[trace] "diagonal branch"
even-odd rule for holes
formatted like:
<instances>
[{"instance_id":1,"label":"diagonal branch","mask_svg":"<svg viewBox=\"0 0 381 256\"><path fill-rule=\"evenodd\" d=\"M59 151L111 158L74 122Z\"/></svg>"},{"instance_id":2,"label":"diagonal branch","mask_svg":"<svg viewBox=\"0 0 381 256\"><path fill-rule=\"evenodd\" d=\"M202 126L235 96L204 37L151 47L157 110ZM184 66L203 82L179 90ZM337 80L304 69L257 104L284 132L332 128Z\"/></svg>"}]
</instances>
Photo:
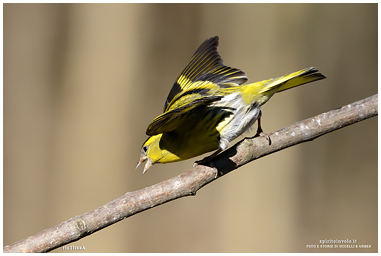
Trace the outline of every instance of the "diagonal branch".
<instances>
[{"instance_id":1,"label":"diagonal branch","mask_svg":"<svg viewBox=\"0 0 381 256\"><path fill-rule=\"evenodd\" d=\"M102 206L84 214L72 218L60 224L42 231L34 235L4 247L2 252L46 252L80 239L124 219L140 212L181 197L193 195L202 187L214 180L256 159L300 143L313 140L325 134L352 124L378 115L378 94L328 112L313 117L279 130L270 134L272 144L268 146L268 141L263 138L245 138L213 159L212 163L218 170L219 174L217 178L215 169L207 166L200 165L173 178L143 189L128 193Z\"/></svg>"}]
</instances>

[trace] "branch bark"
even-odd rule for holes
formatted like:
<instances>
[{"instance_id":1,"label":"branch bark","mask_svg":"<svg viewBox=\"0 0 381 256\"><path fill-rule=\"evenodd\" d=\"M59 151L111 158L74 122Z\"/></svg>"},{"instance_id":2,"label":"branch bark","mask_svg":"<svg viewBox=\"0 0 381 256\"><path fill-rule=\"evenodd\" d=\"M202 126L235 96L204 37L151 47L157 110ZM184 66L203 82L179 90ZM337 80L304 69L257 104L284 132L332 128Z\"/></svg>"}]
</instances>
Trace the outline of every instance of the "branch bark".
<instances>
[{"instance_id":1,"label":"branch bark","mask_svg":"<svg viewBox=\"0 0 381 256\"><path fill-rule=\"evenodd\" d=\"M273 144L269 145L267 140L261 137L244 139L214 158L211 163L218 171L218 176L215 169L209 166L199 165L192 169L170 179L134 192L128 192L122 196L102 206L84 214L77 216L20 241L4 247L2 252L47 252L82 238L135 214L178 198L196 194L199 189L216 179L256 159L300 143L313 140L325 134L352 124L378 115L378 94L370 97L302 121L269 134Z\"/></svg>"}]
</instances>

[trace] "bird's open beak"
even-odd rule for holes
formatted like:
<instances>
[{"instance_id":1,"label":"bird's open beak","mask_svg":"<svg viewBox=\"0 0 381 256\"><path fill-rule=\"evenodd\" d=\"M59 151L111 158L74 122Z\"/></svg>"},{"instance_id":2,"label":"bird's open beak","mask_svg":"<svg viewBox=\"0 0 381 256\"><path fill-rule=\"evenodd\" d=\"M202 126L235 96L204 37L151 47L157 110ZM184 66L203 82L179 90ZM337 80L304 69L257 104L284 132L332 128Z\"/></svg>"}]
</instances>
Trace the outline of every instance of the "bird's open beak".
<instances>
[{"instance_id":1,"label":"bird's open beak","mask_svg":"<svg viewBox=\"0 0 381 256\"><path fill-rule=\"evenodd\" d=\"M153 162L146 156L141 156L141 157L136 167L136 169L138 168L140 164L146 161L148 162L146 163L143 171L143 175L153 164Z\"/></svg>"}]
</instances>

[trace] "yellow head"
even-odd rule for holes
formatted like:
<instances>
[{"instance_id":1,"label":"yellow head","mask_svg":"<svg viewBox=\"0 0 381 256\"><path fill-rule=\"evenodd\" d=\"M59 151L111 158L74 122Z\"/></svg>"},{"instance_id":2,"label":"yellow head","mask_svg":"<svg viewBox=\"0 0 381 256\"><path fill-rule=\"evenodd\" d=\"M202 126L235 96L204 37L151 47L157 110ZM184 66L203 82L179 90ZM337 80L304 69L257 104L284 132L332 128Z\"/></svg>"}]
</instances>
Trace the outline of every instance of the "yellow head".
<instances>
[{"instance_id":1,"label":"yellow head","mask_svg":"<svg viewBox=\"0 0 381 256\"><path fill-rule=\"evenodd\" d=\"M166 163L173 162L181 160L178 156L172 153L166 149L160 144L163 144L161 140L162 140L162 134L158 134L150 137L143 143L140 154L140 159L136 167L136 168L142 163L146 161L147 161L144 168L143 173L144 174L153 164L158 163Z\"/></svg>"}]
</instances>

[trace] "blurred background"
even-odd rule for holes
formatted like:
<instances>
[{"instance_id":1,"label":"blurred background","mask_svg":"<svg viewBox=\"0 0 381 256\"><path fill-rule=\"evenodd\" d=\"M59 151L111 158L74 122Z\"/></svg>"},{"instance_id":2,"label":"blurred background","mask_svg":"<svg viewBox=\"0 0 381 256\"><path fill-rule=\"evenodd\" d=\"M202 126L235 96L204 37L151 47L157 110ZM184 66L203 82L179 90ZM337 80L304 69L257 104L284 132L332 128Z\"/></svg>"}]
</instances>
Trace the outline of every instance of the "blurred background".
<instances>
[{"instance_id":1,"label":"blurred background","mask_svg":"<svg viewBox=\"0 0 381 256\"><path fill-rule=\"evenodd\" d=\"M317 67L327 78L274 96L263 108L262 128L269 133L310 117L351 103L377 93L377 4L4 4L4 193L3 244L10 244L100 206L128 192L144 188L177 175L191 168L194 161L204 156L183 162L154 166L142 177L143 168L135 169L141 145L146 139L145 130L153 118L160 114L170 88L194 52L203 41L215 35L220 37L219 51L226 65L242 69L252 82L279 76L311 66ZM202 188L195 197L182 198L138 214L71 244L85 247L85 252L378 252L378 232L377 118L372 118L328 134L311 142L298 145L257 160ZM307 245L319 244L322 239L357 239L359 244L370 245L371 249L306 249ZM68 252L59 248L53 252Z\"/></svg>"}]
</instances>

